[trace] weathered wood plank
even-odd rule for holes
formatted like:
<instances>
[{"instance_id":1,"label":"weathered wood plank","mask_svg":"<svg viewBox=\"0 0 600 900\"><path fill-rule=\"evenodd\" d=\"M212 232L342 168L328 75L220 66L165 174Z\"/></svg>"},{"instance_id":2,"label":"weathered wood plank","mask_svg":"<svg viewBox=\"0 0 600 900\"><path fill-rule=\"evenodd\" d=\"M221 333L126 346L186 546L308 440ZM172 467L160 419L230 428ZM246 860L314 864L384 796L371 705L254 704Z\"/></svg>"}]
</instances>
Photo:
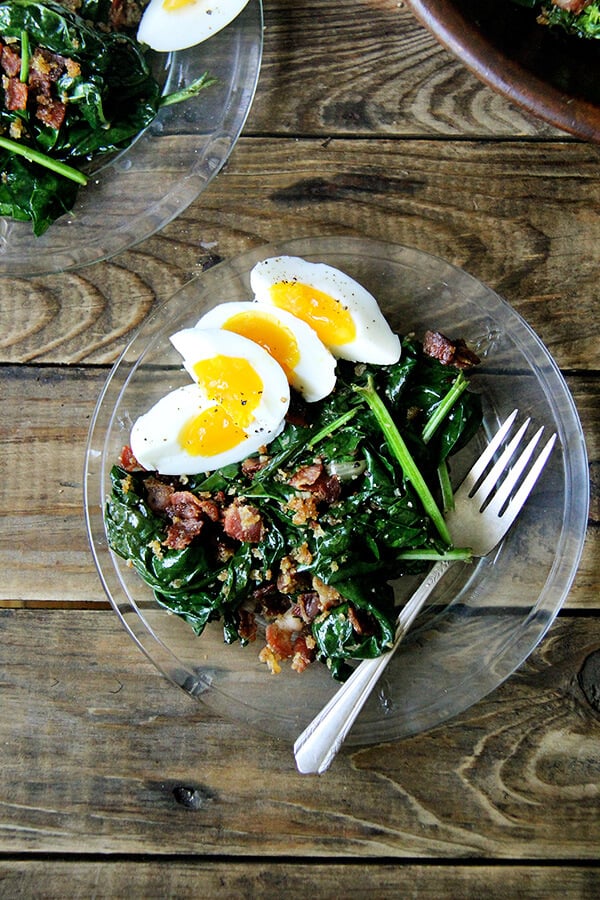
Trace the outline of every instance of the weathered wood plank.
<instances>
[{"instance_id":1,"label":"weathered wood plank","mask_svg":"<svg viewBox=\"0 0 600 900\"><path fill-rule=\"evenodd\" d=\"M247 856L404 857L596 860L600 829L600 778L597 749L600 732L596 695L588 688L594 709L577 681L584 662L600 653L600 619L561 617L527 664L498 690L458 718L428 734L369 748L344 748L327 774L317 780L296 773L288 744L249 731L241 724L225 721L166 682L136 648L112 612L4 610L0 611L3 715L0 719L0 742L4 750L0 778L0 849L4 852L136 853Z\"/></svg>"},{"instance_id":2,"label":"weathered wood plank","mask_svg":"<svg viewBox=\"0 0 600 900\"><path fill-rule=\"evenodd\" d=\"M111 363L157 300L163 300L215 258L228 258L265 242L319 234L368 235L433 253L461 266L500 292L530 323L564 369L597 367L599 285L596 270L600 223L593 211L600 203L600 184L597 177L600 148L572 143L544 144L366 140L339 141L242 139L227 169L185 214L139 248L79 272L30 279L10 279L0 284L0 360L10 362Z\"/></svg>"},{"instance_id":3,"label":"weathered wood plank","mask_svg":"<svg viewBox=\"0 0 600 900\"><path fill-rule=\"evenodd\" d=\"M258 896L265 899L304 895L307 891L320 900L335 900L367 897L377 900L394 896L440 897L459 897L463 900L479 900L484 896L490 900L504 900L508 897L518 897L524 900L545 900L559 895L567 900L593 900L600 886L600 870L596 867L526 865L459 865L446 866L406 863L307 864L296 860L261 862L204 862L182 858L159 861L121 861L65 862L58 860L15 862L0 862L0 889L7 897L30 896L42 897L46 900L64 900L64 896L111 898L123 896L123 886L127 885L129 895L146 899L176 897L180 900L201 897L205 900L228 897L250 900Z\"/></svg>"},{"instance_id":4,"label":"weathered wood plank","mask_svg":"<svg viewBox=\"0 0 600 900\"><path fill-rule=\"evenodd\" d=\"M361 135L377 133L390 135L503 136L549 136L562 134L482 85L458 60L442 48L398 0L347 0L342 4L331 1L320 3L318 16L312 4L297 1L292 6L284 0L265 3L265 45L259 92L247 124L247 132L272 134Z\"/></svg>"},{"instance_id":5,"label":"weathered wood plank","mask_svg":"<svg viewBox=\"0 0 600 900\"><path fill-rule=\"evenodd\" d=\"M90 367L6 367L2 370L2 389L0 393L0 420L3 424L3 470L11 475L0 483L0 504L4 511L0 542L0 603L23 604L39 602L72 603L103 602L105 598L93 565L84 527L82 469L89 421L107 373L106 369ZM580 569L568 600L569 608L597 608L599 596L599 538L597 524L600 519L600 501L598 471L600 429L597 379L572 376L569 380L587 437L592 474L592 525Z\"/></svg>"}]
</instances>

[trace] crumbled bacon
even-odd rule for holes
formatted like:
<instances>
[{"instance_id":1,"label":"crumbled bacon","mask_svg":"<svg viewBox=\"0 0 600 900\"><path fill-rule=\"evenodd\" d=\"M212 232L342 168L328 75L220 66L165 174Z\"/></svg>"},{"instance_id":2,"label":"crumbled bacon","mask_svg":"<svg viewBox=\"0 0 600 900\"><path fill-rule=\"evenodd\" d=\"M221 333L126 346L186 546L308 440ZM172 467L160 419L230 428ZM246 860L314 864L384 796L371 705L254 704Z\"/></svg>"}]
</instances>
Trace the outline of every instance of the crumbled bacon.
<instances>
[{"instance_id":1,"label":"crumbled bacon","mask_svg":"<svg viewBox=\"0 0 600 900\"><path fill-rule=\"evenodd\" d=\"M238 632L242 640L250 642L255 641L257 632L257 624L255 616L252 612L243 608L237 610L238 628Z\"/></svg>"},{"instance_id":2,"label":"crumbled bacon","mask_svg":"<svg viewBox=\"0 0 600 900\"><path fill-rule=\"evenodd\" d=\"M423 352L431 357L437 359L445 365L451 365L461 369L467 369L479 364L480 358L468 347L463 339L452 340L439 332L427 331L424 336L423 343Z\"/></svg>"},{"instance_id":3,"label":"crumbled bacon","mask_svg":"<svg viewBox=\"0 0 600 900\"><path fill-rule=\"evenodd\" d=\"M77 77L81 70L78 62L43 48L37 47L32 51L26 83L21 81L21 58L18 52L8 45L0 45L0 67L3 73L2 85L4 90L4 103L7 110L28 110L39 120L50 127L57 130L63 125L66 115L66 104L57 92L57 83L66 71L71 77Z\"/></svg>"},{"instance_id":4,"label":"crumbled bacon","mask_svg":"<svg viewBox=\"0 0 600 900\"><path fill-rule=\"evenodd\" d=\"M291 667L295 672L302 673L314 659L316 655L316 643L311 634L300 634L294 643L293 648L294 652Z\"/></svg>"},{"instance_id":5,"label":"crumbled bacon","mask_svg":"<svg viewBox=\"0 0 600 900\"><path fill-rule=\"evenodd\" d=\"M254 477L256 473L265 467L269 463L269 458L264 456L260 457L250 457L243 461L241 465L241 469L243 474L250 479Z\"/></svg>"},{"instance_id":6,"label":"crumbled bacon","mask_svg":"<svg viewBox=\"0 0 600 900\"><path fill-rule=\"evenodd\" d=\"M2 45L2 50L0 60L0 65L3 71L10 77L14 77L19 75L21 68L21 57L8 45Z\"/></svg>"},{"instance_id":7,"label":"crumbled bacon","mask_svg":"<svg viewBox=\"0 0 600 900\"><path fill-rule=\"evenodd\" d=\"M201 499L189 491L166 491L156 489L153 495L154 502L160 503L165 502L163 510L172 520L172 524L167 528L167 535L163 543L171 549L183 549L189 545L193 539L199 535L207 521L215 522L220 518L220 509L214 501Z\"/></svg>"},{"instance_id":8,"label":"crumbled bacon","mask_svg":"<svg viewBox=\"0 0 600 900\"><path fill-rule=\"evenodd\" d=\"M305 623L310 623L322 612L322 605L317 591L308 591L300 594L297 599L297 603L294 609L294 614L300 616Z\"/></svg>"},{"instance_id":9,"label":"crumbled bacon","mask_svg":"<svg viewBox=\"0 0 600 900\"><path fill-rule=\"evenodd\" d=\"M297 490L310 492L314 495L316 500L324 502L330 505L340 498L341 485L337 476L327 474L321 459L316 459L313 463L300 468L288 479L288 483Z\"/></svg>"},{"instance_id":10,"label":"crumbled bacon","mask_svg":"<svg viewBox=\"0 0 600 900\"><path fill-rule=\"evenodd\" d=\"M262 615L270 618L274 618L281 614L288 608L289 604L288 598L281 594L274 583L271 582L258 588L251 593L251 598Z\"/></svg>"},{"instance_id":11,"label":"crumbled bacon","mask_svg":"<svg viewBox=\"0 0 600 900\"><path fill-rule=\"evenodd\" d=\"M153 476L144 479L144 484L147 494L147 501L151 510L156 513L166 513L166 511L172 496L176 492L173 486Z\"/></svg>"},{"instance_id":12,"label":"crumbled bacon","mask_svg":"<svg viewBox=\"0 0 600 900\"><path fill-rule=\"evenodd\" d=\"M130 446L126 445L122 449L118 461L119 465L127 471L132 472L138 470L142 470L143 468L138 462L133 453Z\"/></svg>"},{"instance_id":13,"label":"crumbled bacon","mask_svg":"<svg viewBox=\"0 0 600 900\"><path fill-rule=\"evenodd\" d=\"M223 528L226 534L238 541L253 543L259 542L264 536L264 524L260 513L254 506L235 501L224 511Z\"/></svg>"},{"instance_id":14,"label":"crumbled bacon","mask_svg":"<svg viewBox=\"0 0 600 900\"><path fill-rule=\"evenodd\" d=\"M314 576L312 580L313 588L318 594L323 611L326 611L340 604L342 600L340 593L333 587L326 584L318 576Z\"/></svg>"},{"instance_id":15,"label":"crumbled bacon","mask_svg":"<svg viewBox=\"0 0 600 900\"><path fill-rule=\"evenodd\" d=\"M368 636L376 633L376 629L375 623L372 616L363 610L361 610L350 604L348 608L348 619L353 628L356 633L362 636Z\"/></svg>"},{"instance_id":16,"label":"crumbled bacon","mask_svg":"<svg viewBox=\"0 0 600 900\"><path fill-rule=\"evenodd\" d=\"M38 119L50 127L57 130L62 126L66 115L66 104L58 100L53 100L43 95L38 97L37 107L35 114Z\"/></svg>"},{"instance_id":17,"label":"crumbled bacon","mask_svg":"<svg viewBox=\"0 0 600 900\"><path fill-rule=\"evenodd\" d=\"M287 659L292 657L294 653L293 631L282 628L275 622L268 624L266 631L266 644L274 654L278 660Z\"/></svg>"},{"instance_id":18,"label":"crumbled bacon","mask_svg":"<svg viewBox=\"0 0 600 900\"><path fill-rule=\"evenodd\" d=\"M18 110L25 110L27 106L28 92L28 86L16 77L11 77L3 79L4 88L5 92L4 96L6 108L11 111Z\"/></svg>"},{"instance_id":19,"label":"crumbled bacon","mask_svg":"<svg viewBox=\"0 0 600 900\"><path fill-rule=\"evenodd\" d=\"M313 487L323 472L323 462L319 459L312 464L303 466L299 469L288 479L288 483L292 486L300 490L307 490Z\"/></svg>"}]
</instances>

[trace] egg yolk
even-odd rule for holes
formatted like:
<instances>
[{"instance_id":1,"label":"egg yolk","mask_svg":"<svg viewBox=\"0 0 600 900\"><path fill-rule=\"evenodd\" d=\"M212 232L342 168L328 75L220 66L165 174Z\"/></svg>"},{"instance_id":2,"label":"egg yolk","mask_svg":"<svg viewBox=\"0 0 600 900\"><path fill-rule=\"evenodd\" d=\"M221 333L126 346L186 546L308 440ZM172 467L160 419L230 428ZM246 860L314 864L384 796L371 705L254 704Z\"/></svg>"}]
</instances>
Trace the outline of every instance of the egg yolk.
<instances>
[{"instance_id":1,"label":"egg yolk","mask_svg":"<svg viewBox=\"0 0 600 900\"><path fill-rule=\"evenodd\" d=\"M192 5L196 0L163 0L162 7L167 11L173 11L181 8L187 6Z\"/></svg>"},{"instance_id":2,"label":"egg yolk","mask_svg":"<svg viewBox=\"0 0 600 900\"><path fill-rule=\"evenodd\" d=\"M179 432L178 439L181 447L190 455L210 457L234 449L247 437L245 431L236 424L222 406L216 404L188 420Z\"/></svg>"},{"instance_id":3,"label":"egg yolk","mask_svg":"<svg viewBox=\"0 0 600 900\"><path fill-rule=\"evenodd\" d=\"M271 299L275 306L289 311L312 327L326 346L347 344L356 337L356 329L352 316L342 303L330 295L309 285L294 281L282 281L270 286Z\"/></svg>"},{"instance_id":4,"label":"egg yolk","mask_svg":"<svg viewBox=\"0 0 600 900\"><path fill-rule=\"evenodd\" d=\"M279 363L288 377L298 364L300 360L300 353L297 340L291 330L278 322L267 313L259 312L242 312L232 316L224 323L223 328L252 340L261 346Z\"/></svg>"},{"instance_id":5,"label":"egg yolk","mask_svg":"<svg viewBox=\"0 0 600 900\"><path fill-rule=\"evenodd\" d=\"M194 364L193 369L196 380L208 398L220 404L235 423L241 427L248 426L253 420L263 392L263 382L256 370L248 360L242 357L231 357L220 355L201 360Z\"/></svg>"},{"instance_id":6,"label":"egg yolk","mask_svg":"<svg viewBox=\"0 0 600 900\"><path fill-rule=\"evenodd\" d=\"M209 399L216 404L193 417L183 426L178 436L180 445L190 454L212 456L238 446L246 437L245 429L255 419L255 412L261 400L263 389L263 381L248 359L218 355L201 360L194 364L193 369L197 382Z\"/></svg>"}]
</instances>

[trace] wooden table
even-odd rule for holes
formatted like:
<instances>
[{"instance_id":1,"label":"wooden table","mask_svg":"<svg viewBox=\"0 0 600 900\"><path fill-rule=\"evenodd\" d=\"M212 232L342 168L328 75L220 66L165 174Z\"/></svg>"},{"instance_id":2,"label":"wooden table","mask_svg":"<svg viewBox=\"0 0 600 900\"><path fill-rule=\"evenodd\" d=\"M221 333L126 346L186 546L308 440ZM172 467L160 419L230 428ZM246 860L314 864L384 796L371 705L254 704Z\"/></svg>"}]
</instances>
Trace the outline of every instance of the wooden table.
<instances>
[{"instance_id":1,"label":"wooden table","mask_svg":"<svg viewBox=\"0 0 600 900\"><path fill-rule=\"evenodd\" d=\"M202 197L161 233L114 259L70 274L0 281L3 458L1 555L0 896L278 897L307 892L320 897L388 896L517 897L597 897L599 885L600 798L599 343L600 147L579 142L516 109L485 87L432 39L397 0L345 0L341 2L266 0L265 56L259 91L243 135L224 170ZM315 781L296 774L289 746L219 718L165 681L129 639L102 593L87 545L82 512L82 466L88 422L107 371L135 328L155 305L216 257L227 258L274 239L324 234L369 235L432 252L462 267L500 292L540 335L565 375L583 422L590 460L592 496L589 534L576 583L549 634L527 663L499 689L447 725L396 744L343 750L327 776Z\"/></svg>"}]
</instances>

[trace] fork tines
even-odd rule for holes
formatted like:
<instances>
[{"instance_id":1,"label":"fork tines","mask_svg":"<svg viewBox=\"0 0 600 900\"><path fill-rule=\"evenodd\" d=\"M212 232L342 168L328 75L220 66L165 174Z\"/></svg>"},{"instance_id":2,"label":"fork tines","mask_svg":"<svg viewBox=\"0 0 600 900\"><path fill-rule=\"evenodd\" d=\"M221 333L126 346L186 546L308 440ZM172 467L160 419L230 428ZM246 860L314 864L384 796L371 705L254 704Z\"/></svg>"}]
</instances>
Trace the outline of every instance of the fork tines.
<instances>
[{"instance_id":1,"label":"fork tines","mask_svg":"<svg viewBox=\"0 0 600 900\"><path fill-rule=\"evenodd\" d=\"M556 434L552 435L544 446L514 494L512 494L531 459L544 431L544 426L540 427L511 465L510 465L532 420L528 417L503 450L499 457L485 477L481 480L493 458L507 436L518 414L518 410L514 410L494 436L487 448L468 474L465 485L472 500L488 513L510 518L516 516L531 491L551 452L556 440ZM498 484L503 473L506 473L502 483Z\"/></svg>"}]
</instances>

